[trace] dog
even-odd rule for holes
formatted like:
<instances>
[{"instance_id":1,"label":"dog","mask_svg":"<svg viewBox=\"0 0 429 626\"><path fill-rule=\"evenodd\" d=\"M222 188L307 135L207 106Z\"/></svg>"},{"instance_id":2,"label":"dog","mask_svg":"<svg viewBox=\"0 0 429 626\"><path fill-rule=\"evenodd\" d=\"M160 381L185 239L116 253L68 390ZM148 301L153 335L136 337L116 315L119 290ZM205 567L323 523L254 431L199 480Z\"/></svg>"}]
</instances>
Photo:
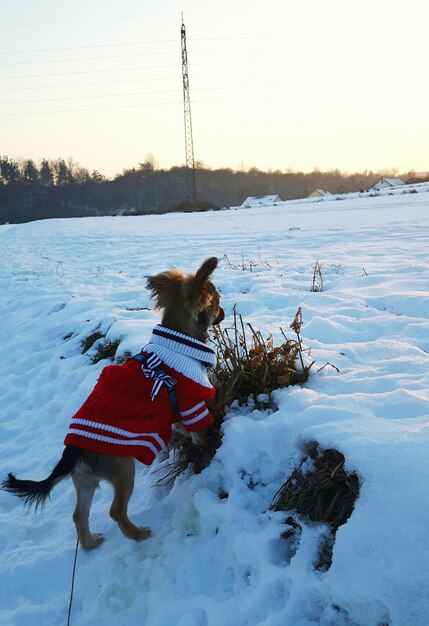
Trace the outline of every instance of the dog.
<instances>
[{"instance_id":1,"label":"dog","mask_svg":"<svg viewBox=\"0 0 429 626\"><path fill-rule=\"evenodd\" d=\"M151 340L139 354L120 365L109 365L104 368L92 392L71 420L62 457L48 477L42 481L19 480L10 472L2 484L3 489L19 497L29 506L42 507L56 484L71 475L77 494L77 500L73 518L80 544L85 551L99 547L103 541L102 534L92 533L89 527L89 514L95 490L102 479L112 483L115 492L109 514L126 537L138 541L148 538L151 533L150 528L137 526L128 519L128 503L134 488L135 458L149 465L158 453L166 449L171 439L173 426L176 421L196 440L213 419L206 405L216 392L207 379L207 367L215 364L215 353L206 345L209 327L220 323L224 319L219 293L210 279L219 262L215 256L205 260L195 274L184 274L176 268L147 277L147 285L157 309L162 311L162 322L153 329Z\"/></svg>"}]
</instances>

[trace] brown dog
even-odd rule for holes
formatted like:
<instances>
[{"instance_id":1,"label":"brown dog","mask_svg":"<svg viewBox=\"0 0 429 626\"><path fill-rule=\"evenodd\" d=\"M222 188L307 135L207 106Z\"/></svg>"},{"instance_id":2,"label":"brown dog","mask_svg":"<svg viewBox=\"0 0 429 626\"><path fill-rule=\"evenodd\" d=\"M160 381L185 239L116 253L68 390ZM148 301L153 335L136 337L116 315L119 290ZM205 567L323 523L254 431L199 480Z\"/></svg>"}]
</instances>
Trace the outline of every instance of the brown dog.
<instances>
[{"instance_id":1,"label":"brown dog","mask_svg":"<svg viewBox=\"0 0 429 626\"><path fill-rule=\"evenodd\" d=\"M162 323L154 329L151 341L141 353L121 366L113 365L104 368L94 390L72 419L62 457L48 478L41 481L19 480L11 473L2 484L2 488L22 498L25 504L39 506L44 504L55 484L71 475L77 494L77 502L73 517L81 545L86 551L97 547L104 541L101 534L91 532L89 526L89 514L95 490L101 480L106 480L112 484L115 493L109 513L126 537L139 541L150 536L150 529L134 525L128 518L127 509L134 485L135 457L149 465L156 453L166 448L171 438L172 423L180 421L193 436L212 422L204 400L214 396L214 391L206 378L206 369L214 357L213 351L205 345L210 325L221 323L224 316L218 291L209 279L219 261L214 257L206 260L195 274L185 275L176 268L147 278L147 284L157 308L163 311Z\"/></svg>"}]
</instances>

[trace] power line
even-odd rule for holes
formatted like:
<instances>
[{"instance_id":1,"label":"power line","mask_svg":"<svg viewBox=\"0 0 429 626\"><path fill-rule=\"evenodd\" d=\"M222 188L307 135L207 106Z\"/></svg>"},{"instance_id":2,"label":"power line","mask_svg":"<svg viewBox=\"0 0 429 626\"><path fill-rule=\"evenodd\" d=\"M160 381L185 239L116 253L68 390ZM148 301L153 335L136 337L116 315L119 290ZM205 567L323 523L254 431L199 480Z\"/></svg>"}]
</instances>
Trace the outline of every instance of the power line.
<instances>
[{"instance_id":1,"label":"power line","mask_svg":"<svg viewBox=\"0 0 429 626\"><path fill-rule=\"evenodd\" d=\"M61 76L115 72L165 69L178 67L178 63L175 64L138 66L123 68L112 68L62 72L58 72L42 74L32 74L5 76L0 76L0 80L36 78L55 76ZM230 60L226 61L200 62L192 64L195 66L220 66L247 65L251 64L255 65L268 63L267 59L263 59L259 57L255 59L235 61ZM285 59L275 59L269 60L270 65L277 65L286 63L313 62L315 59L289 58ZM348 64L347 72L359 71L367 73L369 69L358 59L353 59L354 63L359 64L359 68L352 68ZM398 71L402 69L420 69L420 65L396 64L395 66ZM337 68L325 68L321 69L317 69L317 73L334 72L341 71ZM342 58L335 57L331 58L325 58L323 62L338 61L342 61ZM302 73L306 70L288 70L289 73ZM372 61L370 70L374 72L375 65ZM427 70L426 65L422 65L421 70ZM377 61L386 61L378 56ZM385 70L385 64L380 69ZM311 73L315 73L313 69Z\"/></svg>"},{"instance_id":2,"label":"power line","mask_svg":"<svg viewBox=\"0 0 429 626\"><path fill-rule=\"evenodd\" d=\"M104 107L83 108L75 109L54 110L44 111L36 111L17 113L0 113L0 117L18 117L38 115L48 115L69 113L96 112L106 110L110 110L131 109L162 106L170 106L183 105L183 101L178 101L146 103L140 103L132 105L116 105ZM193 100L193 104L225 103L240 102L269 102L273 104L281 102L288 102L290 97L285 95L284 98L274 97L271 93L260 97L248 97L213 99ZM309 97L305 96L302 99L307 102ZM408 94L409 90L402 92Z\"/></svg>"},{"instance_id":3,"label":"power line","mask_svg":"<svg viewBox=\"0 0 429 626\"><path fill-rule=\"evenodd\" d=\"M0 66L6 67L20 65L27 65L59 63L73 63L93 61L119 59L149 56L176 55L176 50L165 50L167 51L142 52L114 55L102 55L94 57L83 57L59 59L51 59L20 61L16 61L0 63ZM305 44L297 46L295 45L288 48L283 47L263 48L263 52L290 52L300 48L308 49L308 45ZM362 41L352 43L350 42L339 45L328 42L324 48L357 48L361 51ZM250 48L222 48L221 52L235 52L240 53L253 52L257 51L254 46ZM220 53L218 49L198 49L193 51L194 54ZM373 42L381 47L385 48L385 42ZM411 43L418 45L418 40ZM389 43L402 43L398 41Z\"/></svg>"},{"instance_id":4,"label":"power line","mask_svg":"<svg viewBox=\"0 0 429 626\"><path fill-rule=\"evenodd\" d=\"M176 81L177 83L178 78L176 75L171 77L144 78L115 81L105 81L82 83L77 83L58 85L37 85L21 87L6 88L2 89L2 92L28 91L51 89L71 89L83 87L104 86L127 84L134 83L168 81Z\"/></svg>"},{"instance_id":5,"label":"power line","mask_svg":"<svg viewBox=\"0 0 429 626\"><path fill-rule=\"evenodd\" d=\"M12 113L0 114L0 117L17 117L37 115L47 115L68 113L95 112L106 110L128 109L157 106L172 105L178 105L183 104L180 100L178 101L150 103L143 103L132 105L117 105L105 107L86 108L78 109L53 110L47 111L37 111L18 113Z\"/></svg>"},{"instance_id":6,"label":"power line","mask_svg":"<svg viewBox=\"0 0 429 626\"><path fill-rule=\"evenodd\" d=\"M103 98L144 96L149 95L169 93L180 93L180 88L168 89L145 91L139 91L118 93L98 94L60 97L39 99L4 101L0 101L0 105L12 105L31 104L66 101L90 99ZM254 90L269 89L280 89L294 87L315 87L315 82L297 83L290 82L291 83L260 84L240 85L240 84L224 86L196 87L193 90L199 92L212 91ZM349 81L347 82L342 82L342 86L350 86L358 84L365 84L367 81ZM391 80L386 79L385 81L380 81L384 84L392 84ZM262 76L274 76L276 75L259 74ZM254 74L247 76L253 78ZM377 78L377 84L380 82ZM173 80L177 80L177 77Z\"/></svg>"},{"instance_id":7,"label":"power line","mask_svg":"<svg viewBox=\"0 0 429 626\"><path fill-rule=\"evenodd\" d=\"M58 47L50 48L27 49L21 50L3 51L2 54L38 53L37 52L51 52L74 50L87 49L102 48L117 47L141 45L149 45L169 43L176 43L175 39L169 39L167 40L139 41L135 42L129 42L105 44L97 44L81 46Z\"/></svg>"},{"instance_id":8,"label":"power line","mask_svg":"<svg viewBox=\"0 0 429 626\"><path fill-rule=\"evenodd\" d=\"M89 17L84 19L64 20L58 20L43 22L38 22L19 24L1 24L0 28L21 28L36 27L63 24L85 23L88 22L112 21L147 18L163 16L178 15L178 11L170 11L166 12L159 12L109 17ZM258 13L269 14L290 13L290 9L269 9L265 8L261 9L250 8L242 9L230 9L202 10L194 10L188 11L188 14L196 15L201 14L241 14ZM323 8L324 13L331 11L337 14L342 11L351 11L350 7L345 8L337 5L330 7L327 5ZM354 10L361 12L366 3L362 3ZM387 10L391 8L391 3L386 1L385 5ZM372 9L374 5L371 0L367 5ZM304 12L310 11L310 9L306 9Z\"/></svg>"},{"instance_id":9,"label":"power line","mask_svg":"<svg viewBox=\"0 0 429 626\"><path fill-rule=\"evenodd\" d=\"M112 81L104 81L64 84L38 85L19 87L12 87L2 88L2 92L31 91L36 91L50 89L54 90L63 89L70 89L100 86L112 86L117 85L164 81L162 82L178 81L177 75L173 76L142 78ZM197 74L192 76L194 80L211 80L214 78L230 78L235 79L261 77L278 77L280 73L255 72L247 73ZM352 79L341 84L366 84L371 82L367 79L363 80ZM313 70L295 70L288 71L288 74L312 74ZM385 84L391 84L392 78L380 78L376 76L376 83ZM403 76L401 79L401 84L407 81L415 81L414 76ZM309 83L291 83L287 86L302 86L313 85L316 83L313 82ZM335 73L336 70L329 69L318 70L318 73ZM368 75L367 70L364 72ZM349 72L353 72L352 68Z\"/></svg>"},{"instance_id":10,"label":"power line","mask_svg":"<svg viewBox=\"0 0 429 626\"><path fill-rule=\"evenodd\" d=\"M286 32L281 35L260 35L260 34L241 36L212 37L192 38L189 41L193 42L220 41L258 40L263 39L275 40L279 39L283 40L298 39L309 39L313 41L318 38L323 40L323 43L329 43L326 39L332 40L334 38L345 38L346 42L350 40L351 34L347 32L328 32L323 31L320 33L303 33L297 34ZM409 34L416 35L416 31L407 31L403 29L399 30L384 30L378 29L371 34L365 33L358 33L359 38L357 43L361 43L368 38L379 40L381 34L398 34L403 38L404 34ZM421 31L422 38L426 33ZM403 39L398 40L402 43Z\"/></svg>"},{"instance_id":11,"label":"power line","mask_svg":"<svg viewBox=\"0 0 429 626\"><path fill-rule=\"evenodd\" d=\"M112 68L92 70L61 72L42 74L17 75L0 77L0 79L12 79L33 78L37 78L53 76L78 75L83 74L89 74L100 73L113 72L132 71L150 69L162 69L167 68L178 67L178 63L173 64L156 66L139 66L124 68Z\"/></svg>"},{"instance_id":12,"label":"power line","mask_svg":"<svg viewBox=\"0 0 429 626\"><path fill-rule=\"evenodd\" d=\"M149 95L169 93L180 93L180 88L167 89L126 92L121 92L85 95L69 96L50 98L46 98L22 100L0 101L0 105L11 105L30 104L65 101L102 98L143 96ZM202 92L207 91L252 90L271 89L275 89L279 90L285 88L297 87L298 88L319 86L312 81L296 83L294 82L285 83L265 84L261 83L255 84L253 81L250 85L243 84L194 87L194 91ZM342 86L352 86L358 84L366 84L368 80L362 81L349 80L351 81L342 82ZM381 81L377 78L376 85L380 82L385 85L388 84L392 85L392 81L388 79ZM272 77L277 75L263 73L258 76ZM245 76L252 78L256 75L253 74ZM177 76L173 80L178 81Z\"/></svg>"},{"instance_id":13,"label":"power line","mask_svg":"<svg viewBox=\"0 0 429 626\"><path fill-rule=\"evenodd\" d=\"M2 51L2 54L19 54L43 52L51 52L86 49L133 46L140 45L150 45L170 43L177 43L174 39L126 42L103 44L95 44L79 46L57 47L29 49L13 50ZM263 35L257 34L253 35L241 36L211 37L195 38L191 38L186 41L191 42L224 41L267 40L265 39L274 40L309 39L313 40L319 38L326 40L326 32L319 34L299 34L287 33L280 35ZM402 36L407 33L416 35L416 31L394 30L382 30L378 29L371 38L376 38L376 42L379 41L380 34L397 34ZM344 38L348 42L350 39L350 34L339 32L334 33L329 33L329 40L339 37ZM362 44L362 40L366 40L366 33L361 33L356 44ZM397 43L401 43L404 39L400 39ZM324 43L329 44L329 41Z\"/></svg>"},{"instance_id":14,"label":"power line","mask_svg":"<svg viewBox=\"0 0 429 626\"><path fill-rule=\"evenodd\" d=\"M72 96L53 98L31 100L11 101L0 102L0 105L9 105L34 103L51 102L73 100L84 99L101 98L129 96L144 95L149 95L167 93L180 93L180 89L173 89L161 90L133 92L92 95Z\"/></svg>"},{"instance_id":15,"label":"power line","mask_svg":"<svg viewBox=\"0 0 429 626\"><path fill-rule=\"evenodd\" d=\"M167 51L143 52L120 55L114 55L108 56L104 55L95 57L85 57L61 59L50 59L12 62L0 63L0 66L4 66L6 67L18 65L50 64L51 63L74 63L92 61L98 61L127 58L164 55L176 55L177 51L169 50ZM223 49L222 52L254 52L256 48L235 48ZM289 49L283 48L265 48L264 51L289 52ZM206 49L204 50L194 50L194 53L207 53L218 52L215 50Z\"/></svg>"},{"instance_id":16,"label":"power line","mask_svg":"<svg viewBox=\"0 0 429 626\"><path fill-rule=\"evenodd\" d=\"M4 63L0 63L0 66L31 65L36 64L65 63L72 63L102 60L106 60L138 57L164 55L173 55L177 53L174 51L165 51L159 52L143 52L130 54L106 56L106 55L95 57L87 57L63 59L37 60L13 62Z\"/></svg>"},{"instance_id":17,"label":"power line","mask_svg":"<svg viewBox=\"0 0 429 626\"><path fill-rule=\"evenodd\" d=\"M79 83L59 85L41 85L7 88L3 88L1 92L20 91L31 91L43 89L67 89L92 86L97 86L114 85L145 82L164 81L178 81L177 75L172 77L164 77L131 79L116 81L107 81L83 83Z\"/></svg>"},{"instance_id":18,"label":"power line","mask_svg":"<svg viewBox=\"0 0 429 626\"><path fill-rule=\"evenodd\" d=\"M113 21L144 18L171 15L178 15L178 12L159 12L157 13L153 13L132 15L111 17L102 17L98 16L93 18L89 18L72 20L61 20L45 22L39 22L23 24L1 24L0 27L7 28L34 27L64 24L83 23L88 22Z\"/></svg>"}]
</instances>

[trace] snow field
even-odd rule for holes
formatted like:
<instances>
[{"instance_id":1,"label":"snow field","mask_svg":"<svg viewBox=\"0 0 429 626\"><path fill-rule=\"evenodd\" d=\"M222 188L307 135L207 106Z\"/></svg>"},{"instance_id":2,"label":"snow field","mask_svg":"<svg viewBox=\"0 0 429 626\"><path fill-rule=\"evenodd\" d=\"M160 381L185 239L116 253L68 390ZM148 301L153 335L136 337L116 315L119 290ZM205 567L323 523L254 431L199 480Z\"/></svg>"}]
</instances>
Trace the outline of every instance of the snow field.
<instances>
[{"instance_id":1,"label":"snow field","mask_svg":"<svg viewBox=\"0 0 429 626\"><path fill-rule=\"evenodd\" d=\"M72 624L81 625L279 626L382 626L425 626L429 621L427 570L429 543L427 529L429 457L429 266L429 193L304 204L289 202L280 206L183 215L55 220L0 227L0 364L0 418L1 474L12 471L22 478L45 478L59 458L69 419L93 387L105 362L94 365L81 352L81 342L97 328L110 340L121 339L119 352L136 352L145 344L157 319L145 287L145 276L174 266L193 272L208 255L223 258L215 275L227 317L223 325L230 323L234 305L248 323L281 342L280 325L286 331L300 305L304 314L303 339L316 363L307 384L274 392L275 411L258 411L252 405L230 408L225 424L223 444L210 467L198 476L183 475L171 487L154 484L168 471L160 458L150 469L139 465L129 515L136 523L152 527L153 537L139 545L125 539L107 515L112 491L104 484L96 495L91 518L93 531L105 533L106 542L94 553L79 552ZM70 481L60 483L43 512L27 514L17 499L0 491L0 623L6 626L55 625L66 622L75 539L73 522L74 491ZM314 565L326 528L305 523L299 544L292 550L281 537L286 514L269 512L271 499L301 459L304 444L313 440L344 453L348 470L358 472L362 490L351 518L337 532L331 569L318 573ZM317 259L323 264L324 292L310 293L312 270ZM316 373L328 360L341 371L329 366ZM254 271L233 269L243 263Z\"/></svg>"}]
</instances>

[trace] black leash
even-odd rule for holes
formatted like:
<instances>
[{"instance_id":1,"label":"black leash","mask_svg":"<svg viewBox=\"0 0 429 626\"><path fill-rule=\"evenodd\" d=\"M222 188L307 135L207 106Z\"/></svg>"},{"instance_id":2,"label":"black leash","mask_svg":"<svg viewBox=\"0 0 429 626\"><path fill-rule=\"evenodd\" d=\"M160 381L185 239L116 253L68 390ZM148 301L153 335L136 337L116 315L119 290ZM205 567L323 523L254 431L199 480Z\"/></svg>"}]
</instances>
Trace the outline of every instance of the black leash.
<instances>
[{"instance_id":1,"label":"black leash","mask_svg":"<svg viewBox=\"0 0 429 626\"><path fill-rule=\"evenodd\" d=\"M79 543L79 539L78 537L76 544L74 560L72 576L72 582L70 596L70 600L69 604L67 622L67 626L70 626L70 621L72 605L73 601L74 589L75 579L76 567L78 551Z\"/></svg>"}]
</instances>

